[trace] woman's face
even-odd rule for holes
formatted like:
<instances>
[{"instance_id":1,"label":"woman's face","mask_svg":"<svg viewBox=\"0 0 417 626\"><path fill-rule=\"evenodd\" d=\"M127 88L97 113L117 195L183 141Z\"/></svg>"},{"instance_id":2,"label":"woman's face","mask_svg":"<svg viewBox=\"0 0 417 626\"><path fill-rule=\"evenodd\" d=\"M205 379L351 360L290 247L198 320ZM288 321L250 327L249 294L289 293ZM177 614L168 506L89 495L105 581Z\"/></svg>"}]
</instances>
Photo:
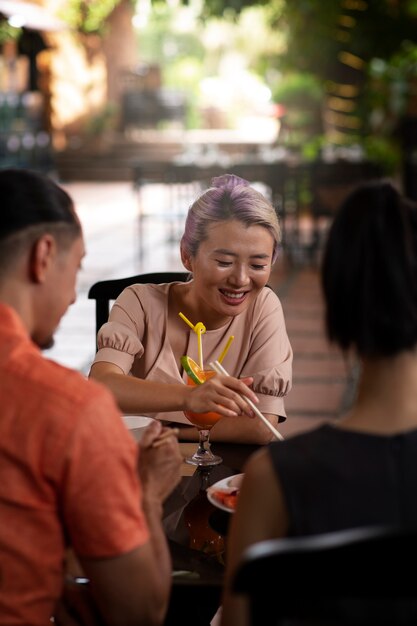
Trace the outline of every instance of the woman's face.
<instances>
[{"instance_id":1,"label":"woman's face","mask_svg":"<svg viewBox=\"0 0 417 626\"><path fill-rule=\"evenodd\" d=\"M195 257L183 257L184 266L193 273L193 296L197 299L196 308L205 320L220 323L244 311L268 282L271 271L274 242L272 235L265 227L256 225L248 226L235 219L210 225L207 231L207 239L201 244Z\"/></svg>"}]
</instances>

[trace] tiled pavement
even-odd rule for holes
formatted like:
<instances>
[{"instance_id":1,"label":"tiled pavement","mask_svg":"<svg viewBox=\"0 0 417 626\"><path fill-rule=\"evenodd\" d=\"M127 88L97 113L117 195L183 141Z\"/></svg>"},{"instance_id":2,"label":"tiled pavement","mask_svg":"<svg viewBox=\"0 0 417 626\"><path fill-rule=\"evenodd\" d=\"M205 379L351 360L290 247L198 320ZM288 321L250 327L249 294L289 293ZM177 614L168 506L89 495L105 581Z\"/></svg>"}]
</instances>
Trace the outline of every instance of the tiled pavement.
<instances>
[{"instance_id":1,"label":"tiled pavement","mask_svg":"<svg viewBox=\"0 0 417 626\"><path fill-rule=\"evenodd\" d=\"M277 285L277 292L281 299L286 320L287 330L294 353L293 372L293 388L286 400L287 421L279 428L284 435L310 428L325 421L338 419L349 406L354 396L357 371L356 362L344 358L334 346L330 346L325 336L323 302L321 295L319 273L317 268L305 267L290 269L285 281Z\"/></svg>"},{"instance_id":2,"label":"tiled pavement","mask_svg":"<svg viewBox=\"0 0 417 626\"><path fill-rule=\"evenodd\" d=\"M86 374L93 358L95 342L94 327L94 302L87 299L88 288L97 280L150 271L183 269L179 257L178 242L171 239L171 224L157 218L158 211L166 214L169 197L163 185L149 185L143 192L142 203L154 217L144 221L142 254L139 253L138 236L138 198L129 183L71 183L64 185L74 199L84 228L87 252L79 279L77 301L65 316L56 335L56 345L45 355ZM308 266L292 267L284 254L276 263L270 282L282 300L289 337L294 351L293 389L286 400L288 419L279 429L285 435L311 428L324 421L337 419L350 402L354 392L355 367L345 361L336 348L328 346L323 327L323 308L317 268Z\"/></svg>"}]
</instances>

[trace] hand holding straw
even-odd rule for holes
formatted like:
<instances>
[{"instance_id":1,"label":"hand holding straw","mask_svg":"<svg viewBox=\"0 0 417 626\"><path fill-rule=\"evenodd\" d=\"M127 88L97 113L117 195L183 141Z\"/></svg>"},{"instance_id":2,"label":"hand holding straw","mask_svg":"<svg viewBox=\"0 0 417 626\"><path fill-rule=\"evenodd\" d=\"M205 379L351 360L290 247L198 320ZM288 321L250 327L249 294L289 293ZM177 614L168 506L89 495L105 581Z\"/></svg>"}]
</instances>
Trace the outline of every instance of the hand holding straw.
<instances>
[{"instance_id":1,"label":"hand holding straw","mask_svg":"<svg viewBox=\"0 0 417 626\"><path fill-rule=\"evenodd\" d=\"M225 346L225 347L218 358L217 361L221 364L225 357L229 349L231 344L234 339L234 337L235 336L231 335L228 340Z\"/></svg>"},{"instance_id":2,"label":"hand holding straw","mask_svg":"<svg viewBox=\"0 0 417 626\"><path fill-rule=\"evenodd\" d=\"M245 396L242 396L247 403L252 409L257 416L261 419L278 440L284 440L284 438L281 434L267 419L259 410L256 406L250 399ZM222 365L218 361L210 362L210 366L216 373L225 375L229 377L229 375Z\"/></svg>"}]
</instances>

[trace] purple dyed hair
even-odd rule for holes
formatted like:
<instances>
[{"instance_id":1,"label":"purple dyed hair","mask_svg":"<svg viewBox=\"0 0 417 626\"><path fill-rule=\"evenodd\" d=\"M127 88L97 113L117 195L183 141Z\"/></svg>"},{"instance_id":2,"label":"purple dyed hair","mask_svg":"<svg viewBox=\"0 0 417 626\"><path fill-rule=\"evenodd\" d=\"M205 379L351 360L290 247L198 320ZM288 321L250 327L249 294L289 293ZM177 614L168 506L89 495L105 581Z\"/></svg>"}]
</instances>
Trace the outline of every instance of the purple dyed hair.
<instances>
[{"instance_id":1,"label":"purple dyed hair","mask_svg":"<svg viewBox=\"0 0 417 626\"><path fill-rule=\"evenodd\" d=\"M212 179L210 188L203 192L191 206L187 215L184 232L181 241L182 248L191 256L195 257L200 245L207 237L207 229L210 224L235 219L248 226L256 225L263 226L271 233L274 243L272 262L276 260L281 239L281 230L275 209L265 196L251 186L249 182L233 174L226 174Z\"/></svg>"}]
</instances>

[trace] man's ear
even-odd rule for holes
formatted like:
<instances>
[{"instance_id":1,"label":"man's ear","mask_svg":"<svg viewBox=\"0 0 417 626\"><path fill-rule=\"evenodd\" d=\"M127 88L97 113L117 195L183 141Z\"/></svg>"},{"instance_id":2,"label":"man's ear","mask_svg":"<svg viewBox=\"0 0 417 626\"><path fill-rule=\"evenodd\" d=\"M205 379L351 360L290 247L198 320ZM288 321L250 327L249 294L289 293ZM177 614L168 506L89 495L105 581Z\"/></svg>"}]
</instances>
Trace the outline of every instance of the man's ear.
<instances>
[{"instance_id":1,"label":"man's ear","mask_svg":"<svg viewBox=\"0 0 417 626\"><path fill-rule=\"evenodd\" d=\"M29 270L33 281L41 284L45 282L48 271L56 255L56 242L52 235L46 233L35 241L32 247L29 262L30 265Z\"/></svg>"},{"instance_id":2,"label":"man's ear","mask_svg":"<svg viewBox=\"0 0 417 626\"><path fill-rule=\"evenodd\" d=\"M186 269L190 272L192 272L192 265L190 261L190 257L188 253L185 250L181 242L180 247L180 254L182 263L185 268Z\"/></svg>"}]
</instances>

